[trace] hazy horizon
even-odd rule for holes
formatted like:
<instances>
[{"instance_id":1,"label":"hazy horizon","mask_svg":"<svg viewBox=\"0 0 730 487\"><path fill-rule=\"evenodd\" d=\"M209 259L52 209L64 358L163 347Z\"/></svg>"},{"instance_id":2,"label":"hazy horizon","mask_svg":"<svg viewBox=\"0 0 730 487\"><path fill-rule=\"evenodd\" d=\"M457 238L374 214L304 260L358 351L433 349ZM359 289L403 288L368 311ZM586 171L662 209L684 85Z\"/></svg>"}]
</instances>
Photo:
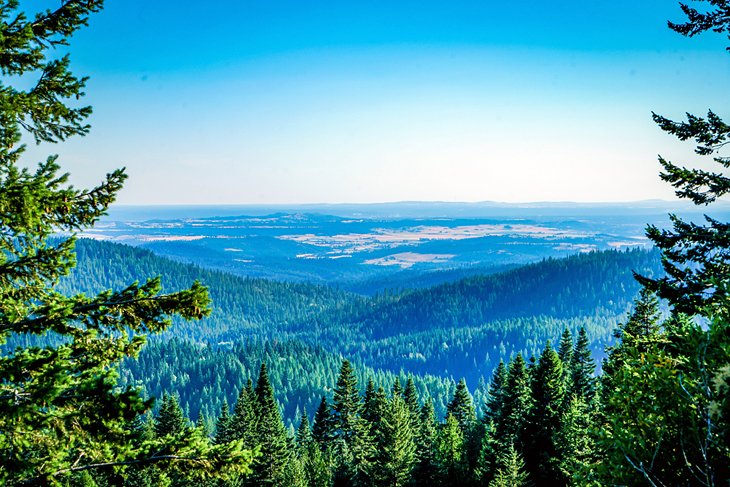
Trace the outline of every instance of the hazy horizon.
<instances>
[{"instance_id":1,"label":"hazy horizon","mask_svg":"<svg viewBox=\"0 0 730 487\"><path fill-rule=\"evenodd\" d=\"M672 197L672 189L660 180L657 154L694 166L699 159L690 146L664 133L651 121L651 111L677 118L687 112L728 111L725 88L730 80L724 38L711 33L689 40L667 29L666 21L684 18L677 3L654 0L639 2L522 4L485 1L361 3L238 2L223 0L204 10L176 2L130 0L109 3L72 39L70 49L73 72L90 77L83 102L94 106L91 135L59 144L29 147L28 165L56 152L77 186L95 185L107 171L126 165L130 177L118 198L121 204L295 204L325 201L356 201L363 204L385 201L529 201L620 202Z\"/></svg>"}]
</instances>

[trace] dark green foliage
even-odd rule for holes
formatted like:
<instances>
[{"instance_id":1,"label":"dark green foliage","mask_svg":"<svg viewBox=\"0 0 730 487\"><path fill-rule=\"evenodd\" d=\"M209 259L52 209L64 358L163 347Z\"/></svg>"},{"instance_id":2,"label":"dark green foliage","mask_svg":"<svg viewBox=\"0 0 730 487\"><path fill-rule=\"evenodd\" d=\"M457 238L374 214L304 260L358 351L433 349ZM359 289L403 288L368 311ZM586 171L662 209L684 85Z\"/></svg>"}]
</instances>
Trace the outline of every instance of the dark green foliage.
<instances>
[{"instance_id":1,"label":"dark green foliage","mask_svg":"<svg viewBox=\"0 0 730 487\"><path fill-rule=\"evenodd\" d=\"M266 365L262 363L255 391L256 405L255 409L257 418L256 425L257 444L259 448L259 455L255 457L250 478L254 485L264 486L268 485L273 486L281 485L285 477L290 458L287 437L272 387L269 381Z\"/></svg>"},{"instance_id":2,"label":"dark green foliage","mask_svg":"<svg viewBox=\"0 0 730 487\"><path fill-rule=\"evenodd\" d=\"M563 365L557 353L548 343L540 357L533 374L531 382L532 400L532 406L528 414L527 423L522 441L525 446L524 455L527 469L533 479L539 479L552 485L565 485L566 481L559 469L559 459L555 435L562 427L565 386L563 378Z\"/></svg>"},{"instance_id":3,"label":"dark green foliage","mask_svg":"<svg viewBox=\"0 0 730 487\"><path fill-rule=\"evenodd\" d=\"M468 390L465 380L461 379L457 385L452 399L447 408L447 413L452 416L459 426L462 434L466 437L471 431L476 421L476 414L471 395Z\"/></svg>"},{"instance_id":4,"label":"dark green foliage","mask_svg":"<svg viewBox=\"0 0 730 487\"><path fill-rule=\"evenodd\" d=\"M445 423L441 425L436 436L434 459L438 474L438 484L445 486L462 486L467 482L468 476L468 467L465 452L465 441L463 432L458 420L453 415L449 413L445 419Z\"/></svg>"},{"instance_id":5,"label":"dark green foliage","mask_svg":"<svg viewBox=\"0 0 730 487\"><path fill-rule=\"evenodd\" d=\"M414 480L417 485L435 485L438 477L438 466L436 462L436 455L435 451L437 439L437 423L431 398L427 398L421 409L419 419L419 428L417 432L416 447L416 463L414 467Z\"/></svg>"},{"instance_id":6,"label":"dark green foliage","mask_svg":"<svg viewBox=\"0 0 730 487\"><path fill-rule=\"evenodd\" d=\"M296 435L296 440L297 444L300 448L304 448L313 442L311 427L305 410L301 417L300 424L297 430Z\"/></svg>"},{"instance_id":7,"label":"dark green foliage","mask_svg":"<svg viewBox=\"0 0 730 487\"><path fill-rule=\"evenodd\" d=\"M499 466L493 480L489 483L489 487L524 487L531 484L528 481L528 475L525 470L524 462L519 454L511 444L503 456L499 458L498 463Z\"/></svg>"},{"instance_id":8,"label":"dark green foliage","mask_svg":"<svg viewBox=\"0 0 730 487\"><path fill-rule=\"evenodd\" d=\"M484 421L500 422L503 414L502 412L504 401L504 396L507 377L507 368L502 360L493 374L489 386L489 393L484 414Z\"/></svg>"},{"instance_id":9,"label":"dark green foliage","mask_svg":"<svg viewBox=\"0 0 730 487\"><path fill-rule=\"evenodd\" d=\"M230 433L230 420L231 420L228 401L224 398L220 413L216 421L215 434L215 439L216 443L220 444L229 442L232 439Z\"/></svg>"},{"instance_id":10,"label":"dark green foliage","mask_svg":"<svg viewBox=\"0 0 730 487\"><path fill-rule=\"evenodd\" d=\"M580 328L571 361L565 364L569 369L571 378L567 392L571 395L581 398L583 402L588 403L592 402L595 391L595 362L591 355L588 339L584 328Z\"/></svg>"},{"instance_id":11,"label":"dark green foliage","mask_svg":"<svg viewBox=\"0 0 730 487\"><path fill-rule=\"evenodd\" d=\"M258 421L261 416L261 410L258 409L259 404L257 395L253 388L251 379L249 379L245 387L241 388L239 395L234 407L234 412L230 419L229 428L229 434L231 439L241 440L246 444L252 447L257 445L259 440L258 429L259 424Z\"/></svg>"},{"instance_id":12,"label":"dark green foliage","mask_svg":"<svg viewBox=\"0 0 730 487\"><path fill-rule=\"evenodd\" d=\"M62 172L57 156L50 156L33 170L24 158L24 137L31 137L36 144L61 142L68 138L87 134L90 128L86 121L92 108L76 104L84 94L86 79L72 74L67 49L70 37L103 7L103 0L66 0L33 15L26 14L15 0L0 1L0 68L3 78L0 93L0 347L0 483L12 485L19 483L46 484L96 478L98 469L147 463L196 460L200 475L225 475L226 457L237 460L239 470L245 471L250 456L236 444L227 449L212 447L196 430L173 441L151 439L136 442L129 425L153 404L144 400L136 388L117 388L117 366L123 359L136 356L145 343L144 333L165 331L174 315L187 319L199 319L209 314L209 298L203 285L189 281L174 294L161 294L160 279L130 280L98 294L63 294L57 287L60 278L68 275L75 264L74 242L76 233L92 227L115 199L127 175L120 169L108 174L98 186L81 190L68 185L69 175ZM69 239L51 239L58 233L71 234Z\"/></svg>"},{"instance_id":13,"label":"dark green foliage","mask_svg":"<svg viewBox=\"0 0 730 487\"><path fill-rule=\"evenodd\" d=\"M332 420L330 410L325 396L323 396L315 414L312 432L313 439L323 448L332 437Z\"/></svg>"},{"instance_id":14,"label":"dark green foliage","mask_svg":"<svg viewBox=\"0 0 730 487\"><path fill-rule=\"evenodd\" d=\"M394 394L392 399L388 402L377 426L378 435L376 441L378 446L373 475L375 485L396 487L406 485L412 477L412 472L416 459L416 432L412 426L411 412L402 396Z\"/></svg>"},{"instance_id":15,"label":"dark green foliage","mask_svg":"<svg viewBox=\"0 0 730 487\"><path fill-rule=\"evenodd\" d=\"M154 429L157 436L161 438L167 436L175 437L183 434L188 430L189 426L188 422L179 404L177 399L174 395L168 394L163 397L160 409L155 420Z\"/></svg>"}]
</instances>

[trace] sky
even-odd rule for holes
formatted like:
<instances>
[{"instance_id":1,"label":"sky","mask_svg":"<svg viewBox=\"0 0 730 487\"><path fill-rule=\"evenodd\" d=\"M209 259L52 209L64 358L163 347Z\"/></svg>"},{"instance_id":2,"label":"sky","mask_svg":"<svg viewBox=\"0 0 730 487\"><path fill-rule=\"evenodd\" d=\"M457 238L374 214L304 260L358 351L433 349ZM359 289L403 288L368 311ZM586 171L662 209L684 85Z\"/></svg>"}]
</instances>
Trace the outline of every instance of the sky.
<instances>
[{"instance_id":1,"label":"sky","mask_svg":"<svg viewBox=\"0 0 730 487\"><path fill-rule=\"evenodd\" d=\"M651 111L678 118L686 112L703 113L709 108L730 117L727 90L730 75L729 40L713 33L689 40L667 29L666 20L683 20L677 2L671 0L514 2L500 1L352 1L214 0L204 3L173 0L109 0L104 11L90 18L90 25L73 38L70 50L74 73L90 76L85 102L94 106L91 134L56 145L29 148L30 161L56 152L75 184L89 187L114 168L125 166L130 177L119 197L120 204L273 204L407 201L602 202L673 198L672 190L659 180L657 155L700 166L690 144L680 143L659 130L651 121ZM38 0L27 5L55 5Z\"/></svg>"}]
</instances>

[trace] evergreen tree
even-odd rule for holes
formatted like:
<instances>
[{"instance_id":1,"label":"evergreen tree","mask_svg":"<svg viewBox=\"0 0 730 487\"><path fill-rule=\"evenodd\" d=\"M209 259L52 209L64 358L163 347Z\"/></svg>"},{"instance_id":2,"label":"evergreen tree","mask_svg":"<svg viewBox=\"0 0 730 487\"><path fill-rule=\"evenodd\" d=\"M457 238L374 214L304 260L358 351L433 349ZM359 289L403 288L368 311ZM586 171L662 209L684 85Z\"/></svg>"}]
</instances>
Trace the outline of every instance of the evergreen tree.
<instances>
[{"instance_id":1,"label":"evergreen tree","mask_svg":"<svg viewBox=\"0 0 730 487\"><path fill-rule=\"evenodd\" d=\"M375 448L369 425L360 415L361 405L360 398L357 387L357 379L349 361L344 360L341 367L334 393L331 420L331 429L334 440L335 455L338 463L335 469L335 483L350 482L356 485L366 485L370 480L371 471Z\"/></svg>"},{"instance_id":2,"label":"evergreen tree","mask_svg":"<svg viewBox=\"0 0 730 487\"><path fill-rule=\"evenodd\" d=\"M241 440L252 448L256 446L259 440L257 424L258 415L257 411L258 403L257 396L250 378L246 386L241 389L235 405L233 414L230 418L229 423L229 435L231 439L236 439Z\"/></svg>"},{"instance_id":3,"label":"evergreen tree","mask_svg":"<svg viewBox=\"0 0 730 487\"><path fill-rule=\"evenodd\" d=\"M399 396L403 394L403 390L399 377L396 376L393 386L392 391L392 395L394 396L399 395Z\"/></svg>"},{"instance_id":4,"label":"evergreen tree","mask_svg":"<svg viewBox=\"0 0 730 487\"><path fill-rule=\"evenodd\" d=\"M530 379L526 364L521 354L517 354L515 358L509 364L507 377L504 389L502 412L502 420L494 425L502 446L516 443L522 445L520 441L524 435L524 429L531 406L531 390Z\"/></svg>"},{"instance_id":5,"label":"evergreen tree","mask_svg":"<svg viewBox=\"0 0 730 487\"><path fill-rule=\"evenodd\" d=\"M507 376L507 369L503 361L501 359L498 366L495 370L489 385L489 393L484 414L484 420L487 422L499 422L501 417L504 399L504 392Z\"/></svg>"},{"instance_id":6,"label":"evergreen tree","mask_svg":"<svg viewBox=\"0 0 730 487\"><path fill-rule=\"evenodd\" d=\"M571 365L573 361L574 350L573 337L569 329L566 327L561 337L557 351L558 355L562 362L564 367L564 377L566 390L572 390L573 385L572 382L573 378Z\"/></svg>"},{"instance_id":7,"label":"evergreen tree","mask_svg":"<svg viewBox=\"0 0 730 487\"><path fill-rule=\"evenodd\" d=\"M582 326L578 335L570 364L571 381L569 390L570 394L580 397L584 403L589 404L592 402L595 391L595 380L594 376L595 370L595 362L592 357L589 347L589 343L585 329Z\"/></svg>"},{"instance_id":8,"label":"evergreen tree","mask_svg":"<svg viewBox=\"0 0 730 487\"><path fill-rule=\"evenodd\" d=\"M288 468L289 458L289 450L287 437L273 389L270 383L265 363L262 363L255 391L256 400L258 445L260 454L255 458L252 467L251 481L258 486L275 486L282 485Z\"/></svg>"},{"instance_id":9,"label":"evergreen tree","mask_svg":"<svg viewBox=\"0 0 730 487\"><path fill-rule=\"evenodd\" d=\"M556 435L562 425L563 408L565 391L564 386L563 364L558 355L548 342L534 370L531 387L533 404L529 413L523 438L525 462L527 469L533 480L557 486L566 484L566 480L559 469L560 459L555 441Z\"/></svg>"},{"instance_id":10,"label":"evergreen tree","mask_svg":"<svg viewBox=\"0 0 730 487\"><path fill-rule=\"evenodd\" d=\"M296 437L297 445L300 447L304 447L313 441L312 438L312 433L307 415L305 410L302 414L299 426L297 430Z\"/></svg>"},{"instance_id":11,"label":"evergreen tree","mask_svg":"<svg viewBox=\"0 0 730 487\"><path fill-rule=\"evenodd\" d=\"M329 442L332 436L331 427L331 418L330 409L328 405L326 397L322 396L319 406L315 414L312 430L312 437L323 449L328 442Z\"/></svg>"},{"instance_id":12,"label":"evergreen tree","mask_svg":"<svg viewBox=\"0 0 730 487\"><path fill-rule=\"evenodd\" d=\"M183 412L175 395L167 394L163 397L159 413L155 420L155 432L157 437L162 438L169 436L175 437L184 434L189 428L188 421Z\"/></svg>"},{"instance_id":13,"label":"evergreen tree","mask_svg":"<svg viewBox=\"0 0 730 487\"><path fill-rule=\"evenodd\" d=\"M569 366L572 362L573 350L573 338L571 333L569 329L565 328L560 341L557 351L559 357L565 366Z\"/></svg>"},{"instance_id":14,"label":"evergreen tree","mask_svg":"<svg viewBox=\"0 0 730 487\"><path fill-rule=\"evenodd\" d=\"M229 411L229 406L227 401L224 397L224 402L219 416L216 422L215 435L215 441L219 444L226 443L231 440L230 431L230 425L231 417Z\"/></svg>"},{"instance_id":15,"label":"evergreen tree","mask_svg":"<svg viewBox=\"0 0 730 487\"><path fill-rule=\"evenodd\" d=\"M414 480L417 485L435 485L437 481L437 477L438 471L435 454L437 438L437 424L432 399L429 397L424 403L420 411L419 426L416 443L416 464L414 468Z\"/></svg>"},{"instance_id":16,"label":"evergreen tree","mask_svg":"<svg viewBox=\"0 0 730 487\"><path fill-rule=\"evenodd\" d=\"M135 444L129 426L136 417L151 408L153 402L143 400L138 388L117 387L117 366L126 358L137 356L145 342L144 334L165 331L174 315L196 320L210 314L209 299L205 288L197 282L189 289L164 296L159 278L96 294L65 294L58 290L59 281L75 267L75 234L89 229L104 215L127 178L123 170L112 171L96 188L77 189L68 184L69 175L63 173L57 156L50 156L33 170L25 157L24 136L38 144L53 143L88 134L90 127L86 122L93 109L77 104L84 95L86 79L70 72L69 40L103 5L103 0L65 0L29 16L16 0L0 1L0 70L3 78L0 93L0 350L0 483L5 485L58 483L77 472L91 479L91 471L144 463L182 461L189 457L199 457L198 470L220 475L229 457L244 471L248 455L237 445L210 449L205 440L193 434L172 443L151 445L152 441ZM4 347L9 337L31 337L19 347Z\"/></svg>"},{"instance_id":17,"label":"evergreen tree","mask_svg":"<svg viewBox=\"0 0 730 487\"><path fill-rule=\"evenodd\" d=\"M434 455L434 460L438 470L439 484L448 487L459 487L466 483L468 475L465 454L465 449L464 436L458 420L450 413L446 416L445 423L439 428Z\"/></svg>"},{"instance_id":18,"label":"evergreen tree","mask_svg":"<svg viewBox=\"0 0 730 487\"><path fill-rule=\"evenodd\" d=\"M596 449L593 437L590 433L591 429L594 425L595 418L590 409L590 405L586 403L583 397L575 394L571 396L562 419L562 423L555 437L555 441L559 459L559 468L564 478L568 479L569 483L581 485L586 484L588 479L581 476L581 472L587 472L594 468Z\"/></svg>"},{"instance_id":19,"label":"evergreen tree","mask_svg":"<svg viewBox=\"0 0 730 487\"><path fill-rule=\"evenodd\" d=\"M405 485L410 481L412 472L416 459L415 433L412 429L410 411L405 401L401 395L394 395L387 405L380 421L379 429L378 448L374 476L376 485L397 487Z\"/></svg>"},{"instance_id":20,"label":"evergreen tree","mask_svg":"<svg viewBox=\"0 0 730 487\"><path fill-rule=\"evenodd\" d=\"M411 424L411 428L414 432L418 431L421 407L420 408L418 395L414 381L412 376L409 376L406 385L403 395L403 397L408 408Z\"/></svg>"},{"instance_id":21,"label":"evergreen tree","mask_svg":"<svg viewBox=\"0 0 730 487\"><path fill-rule=\"evenodd\" d=\"M473 427L476 420L475 410L471 395L468 390L465 380L461 379L457 385L452 399L447 407L447 413L451 415L457 422L464 438L469 435Z\"/></svg>"},{"instance_id":22,"label":"evergreen tree","mask_svg":"<svg viewBox=\"0 0 730 487\"><path fill-rule=\"evenodd\" d=\"M344 360L342 364L334 392L331 421L333 433L337 438L342 439L349 444L356 434L358 427L360 408L360 399L357 386L357 380L353 368L348 360Z\"/></svg>"},{"instance_id":23,"label":"evergreen tree","mask_svg":"<svg viewBox=\"0 0 730 487\"><path fill-rule=\"evenodd\" d=\"M499 467L495 475L493 480L489 483L489 487L523 487L529 485L528 479L528 475L525 470L525 466L524 462L514 447L511 444L506 451L504 456L499 459Z\"/></svg>"}]
</instances>

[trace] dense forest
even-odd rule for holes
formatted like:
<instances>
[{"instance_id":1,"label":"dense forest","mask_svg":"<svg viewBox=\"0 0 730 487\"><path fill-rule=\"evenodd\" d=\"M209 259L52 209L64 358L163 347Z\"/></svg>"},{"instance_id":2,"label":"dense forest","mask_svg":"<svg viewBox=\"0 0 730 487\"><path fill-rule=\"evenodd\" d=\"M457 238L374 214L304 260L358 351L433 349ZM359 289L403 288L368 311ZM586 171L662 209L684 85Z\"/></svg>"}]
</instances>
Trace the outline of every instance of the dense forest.
<instances>
[{"instance_id":1,"label":"dense forest","mask_svg":"<svg viewBox=\"0 0 730 487\"><path fill-rule=\"evenodd\" d=\"M671 215L669 228L647 227L646 235L657 250L595 253L538 263L486 276L474 276L428 288L366 297L325 287L241 278L169 261L139 249L77 240L75 234L91 227L107 212L127 178L124 169L112 171L95 188L76 189L54 155L28 169L25 139L44 145L87 134L91 107L79 105L87 79L73 75L65 50L71 36L104 6L101 0L66 0L29 18L16 0L0 1L0 259L0 481L3 485L134 486L172 485L231 486L465 486L590 485L721 486L730 481L730 225L708 216L699 224ZM661 176L681 197L705 206L730 193L729 160L718 152L730 141L730 126L710 110L705 118L692 115L678 122L653 114L659 128L683 141L694 141L696 155L710 157L720 172L687 168L660 157ZM730 33L730 2L711 0L705 12L681 5L687 22L669 25L671 30L689 37L709 31Z\"/></svg>"}]
</instances>

